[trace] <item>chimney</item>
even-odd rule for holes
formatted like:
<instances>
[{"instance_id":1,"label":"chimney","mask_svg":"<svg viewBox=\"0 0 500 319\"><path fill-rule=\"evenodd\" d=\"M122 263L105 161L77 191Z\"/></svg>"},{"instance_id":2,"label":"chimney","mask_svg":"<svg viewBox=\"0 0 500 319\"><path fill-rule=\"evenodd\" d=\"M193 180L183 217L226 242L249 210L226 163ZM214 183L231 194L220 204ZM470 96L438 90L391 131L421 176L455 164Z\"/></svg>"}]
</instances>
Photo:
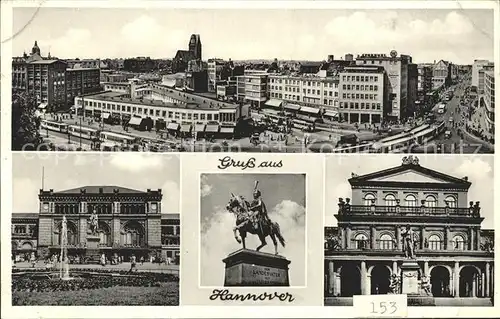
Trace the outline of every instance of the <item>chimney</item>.
<instances>
[{"instance_id":1,"label":"chimney","mask_svg":"<svg viewBox=\"0 0 500 319\"><path fill-rule=\"evenodd\" d=\"M158 193L161 194L162 192L162 190L160 189L158 189Z\"/></svg>"},{"instance_id":2,"label":"chimney","mask_svg":"<svg viewBox=\"0 0 500 319\"><path fill-rule=\"evenodd\" d=\"M99 194L102 194L103 192L103 188L101 187L99 187Z\"/></svg>"},{"instance_id":3,"label":"chimney","mask_svg":"<svg viewBox=\"0 0 500 319\"><path fill-rule=\"evenodd\" d=\"M464 181L468 181L468 176L466 176L464 177L463 178Z\"/></svg>"},{"instance_id":4,"label":"chimney","mask_svg":"<svg viewBox=\"0 0 500 319\"><path fill-rule=\"evenodd\" d=\"M328 55L327 63L328 62L330 63L333 62L334 58L334 55Z\"/></svg>"}]
</instances>

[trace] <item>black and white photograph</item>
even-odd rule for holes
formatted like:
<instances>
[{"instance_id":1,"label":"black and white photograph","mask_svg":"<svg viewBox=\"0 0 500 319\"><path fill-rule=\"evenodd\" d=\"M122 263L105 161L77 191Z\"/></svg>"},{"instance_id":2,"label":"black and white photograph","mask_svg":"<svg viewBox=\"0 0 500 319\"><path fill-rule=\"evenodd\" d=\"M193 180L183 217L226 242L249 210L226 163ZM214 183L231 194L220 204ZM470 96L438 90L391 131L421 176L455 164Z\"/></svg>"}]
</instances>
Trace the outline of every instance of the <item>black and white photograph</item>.
<instances>
[{"instance_id":1,"label":"black and white photograph","mask_svg":"<svg viewBox=\"0 0 500 319\"><path fill-rule=\"evenodd\" d=\"M202 174L200 181L201 202L200 211L201 234L200 261L200 286L237 286L241 287L264 286L306 286L306 205L305 174Z\"/></svg>"},{"instance_id":2,"label":"black and white photograph","mask_svg":"<svg viewBox=\"0 0 500 319\"><path fill-rule=\"evenodd\" d=\"M12 150L140 151L161 152L218 152L223 150L236 152L331 153L494 153L494 18L492 9L367 9L253 9L91 8L42 7L13 8L12 52Z\"/></svg>"},{"instance_id":3,"label":"black and white photograph","mask_svg":"<svg viewBox=\"0 0 500 319\"><path fill-rule=\"evenodd\" d=\"M122 153L104 158L96 154L81 154L69 153L65 156L59 156L55 153L48 156L28 155L24 152L13 155L13 210L11 219L12 273L12 306L93 306L120 305L124 306L179 305L180 224L179 207L179 157L167 155L142 155L138 153Z\"/></svg>"},{"instance_id":4,"label":"black and white photograph","mask_svg":"<svg viewBox=\"0 0 500 319\"><path fill-rule=\"evenodd\" d=\"M492 156L467 156L431 155L417 156L390 155L378 162L375 157L327 156L326 173L326 199L324 245L324 306L352 306L354 295L407 294L408 306L452 306L456 307L493 306L494 286L494 168Z\"/></svg>"}]
</instances>

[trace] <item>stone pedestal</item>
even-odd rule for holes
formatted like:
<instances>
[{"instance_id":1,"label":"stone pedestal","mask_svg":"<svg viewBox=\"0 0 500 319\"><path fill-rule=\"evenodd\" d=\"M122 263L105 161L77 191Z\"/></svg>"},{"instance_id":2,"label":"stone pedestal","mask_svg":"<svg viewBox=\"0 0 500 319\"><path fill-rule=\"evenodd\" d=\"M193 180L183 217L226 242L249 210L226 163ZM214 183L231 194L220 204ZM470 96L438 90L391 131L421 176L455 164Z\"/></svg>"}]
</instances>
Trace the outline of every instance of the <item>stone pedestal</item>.
<instances>
[{"instance_id":1,"label":"stone pedestal","mask_svg":"<svg viewBox=\"0 0 500 319\"><path fill-rule=\"evenodd\" d=\"M241 249L228 255L223 261L225 264L225 276L224 287L235 286L289 286L289 281L288 266L291 262L282 256L245 249Z\"/></svg>"},{"instance_id":2,"label":"stone pedestal","mask_svg":"<svg viewBox=\"0 0 500 319\"><path fill-rule=\"evenodd\" d=\"M87 242L85 254L85 259L86 263L98 263L100 262L100 258L99 249L100 240L99 236L92 235L88 235L87 238Z\"/></svg>"},{"instance_id":3,"label":"stone pedestal","mask_svg":"<svg viewBox=\"0 0 500 319\"><path fill-rule=\"evenodd\" d=\"M420 268L417 262L412 260L407 260L402 263L401 269L401 293L408 295L419 295L420 293L419 281L418 277Z\"/></svg>"}]
</instances>

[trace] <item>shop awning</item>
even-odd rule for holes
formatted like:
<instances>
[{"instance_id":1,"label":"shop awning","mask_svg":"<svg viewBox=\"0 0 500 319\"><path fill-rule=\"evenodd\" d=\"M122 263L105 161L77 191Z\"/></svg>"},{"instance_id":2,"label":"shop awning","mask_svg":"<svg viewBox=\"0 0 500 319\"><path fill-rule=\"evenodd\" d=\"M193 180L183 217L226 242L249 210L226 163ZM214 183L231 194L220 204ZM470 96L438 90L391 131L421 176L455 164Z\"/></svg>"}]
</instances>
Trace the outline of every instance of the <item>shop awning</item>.
<instances>
[{"instance_id":1,"label":"shop awning","mask_svg":"<svg viewBox=\"0 0 500 319\"><path fill-rule=\"evenodd\" d=\"M300 112L308 113L313 114L319 114L320 110L319 108L314 108L305 106L301 106L303 107L300 107Z\"/></svg>"},{"instance_id":2,"label":"shop awning","mask_svg":"<svg viewBox=\"0 0 500 319\"><path fill-rule=\"evenodd\" d=\"M331 111L327 110L326 112L325 110L324 116L331 117L338 117L338 112L334 111Z\"/></svg>"},{"instance_id":3,"label":"shop awning","mask_svg":"<svg viewBox=\"0 0 500 319\"><path fill-rule=\"evenodd\" d=\"M274 99L270 99L264 104L267 106L275 108L281 108L283 101L282 100Z\"/></svg>"},{"instance_id":4,"label":"shop awning","mask_svg":"<svg viewBox=\"0 0 500 319\"><path fill-rule=\"evenodd\" d=\"M101 116L103 119L108 119L110 117L110 113L102 113Z\"/></svg>"},{"instance_id":5,"label":"shop awning","mask_svg":"<svg viewBox=\"0 0 500 319\"><path fill-rule=\"evenodd\" d=\"M182 124L181 127L180 131L186 133L190 132L191 130L191 125L189 124Z\"/></svg>"},{"instance_id":6,"label":"shop awning","mask_svg":"<svg viewBox=\"0 0 500 319\"><path fill-rule=\"evenodd\" d=\"M215 133L219 131L219 125L209 124L207 126L206 124L205 132L214 133Z\"/></svg>"},{"instance_id":7,"label":"shop awning","mask_svg":"<svg viewBox=\"0 0 500 319\"><path fill-rule=\"evenodd\" d=\"M220 133L232 133L230 134L234 133L234 127L221 127L220 129Z\"/></svg>"},{"instance_id":8,"label":"shop awning","mask_svg":"<svg viewBox=\"0 0 500 319\"><path fill-rule=\"evenodd\" d=\"M284 107L286 110L297 111L301 108L299 105L293 104L285 104Z\"/></svg>"},{"instance_id":9,"label":"shop awning","mask_svg":"<svg viewBox=\"0 0 500 319\"><path fill-rule=\"evenodd\" d=\"M198 132L202 132L205 131L205 124L196 124L194 127L194 131Z\"/></svg>"},{"instance_id":10,"label":"shop awning","mask_svg":"<svg viewBox=\"0 0 500 319\"><path fill-rule=\"evenodd\" d=\"M142 118L138 117L132 117L129 122L128 124L131 125L140 125L142 121Z\"/></svg>"},{"instance_id":11,"label":"shop awning","mask_svg":"<svg viewBox=\"0 0 500 319\"><path fill-rule=\"evenodd\" d=\"M167 125L167 129L170 130L178 130L179 128L179 123L170 123Z\"/></svg>"}]
</instances>

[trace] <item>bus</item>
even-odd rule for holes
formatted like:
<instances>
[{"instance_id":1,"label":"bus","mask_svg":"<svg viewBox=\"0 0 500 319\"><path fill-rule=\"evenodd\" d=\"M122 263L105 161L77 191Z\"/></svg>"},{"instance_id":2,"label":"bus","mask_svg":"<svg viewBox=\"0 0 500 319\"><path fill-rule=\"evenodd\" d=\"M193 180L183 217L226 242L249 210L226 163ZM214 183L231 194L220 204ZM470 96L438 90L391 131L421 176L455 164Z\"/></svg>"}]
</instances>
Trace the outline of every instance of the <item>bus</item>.
<instances>
[{"instance_id":1,"label":"bus","mask_svg":"<svg viewBox=\"0 0 500 319\"><path fill-rule=\"evenodd\" d=\"M55 122L46 120L42 120L41 124L41 128L49 130L54 131L65 133L69 132L68 131L68 124L64 123Z\"/></svg>"},{"instance_id":2,"label":"bus","mask_svg":"<svg viewBox=\"0 0 500 319\"><path fill-rule=\"evenodd\" d=\"M73 136L79 137L91 140L98 138L99 134L98 130L96 129L91 128L87 127L82 127L75 125L70 125L68 128L69 134Z\"/></svg>"},{"instance_id":3,"label":"bus","mask_svg":"<svg viewBox=\"0 0 500 319\"><path fill-rule=\"evenodd\" d=\"M440 114L444 114L446 110L446 104L444 103L442 103L438 105L438 109L437 113Z\"/></svg>"},{"instance_id":4,"label":"bus","mask_svg":"<svg viewBox=\"0 0 500 319\"><path fill-rule=\"evenodd\" d=\"M112 144L118 147L126 148L131 147L138 143L138 139L137 138L121 134L112 132L100 132L99 136L102 141L103 141L103 145L108 145Z\"/></svg>"}]
</instances>

